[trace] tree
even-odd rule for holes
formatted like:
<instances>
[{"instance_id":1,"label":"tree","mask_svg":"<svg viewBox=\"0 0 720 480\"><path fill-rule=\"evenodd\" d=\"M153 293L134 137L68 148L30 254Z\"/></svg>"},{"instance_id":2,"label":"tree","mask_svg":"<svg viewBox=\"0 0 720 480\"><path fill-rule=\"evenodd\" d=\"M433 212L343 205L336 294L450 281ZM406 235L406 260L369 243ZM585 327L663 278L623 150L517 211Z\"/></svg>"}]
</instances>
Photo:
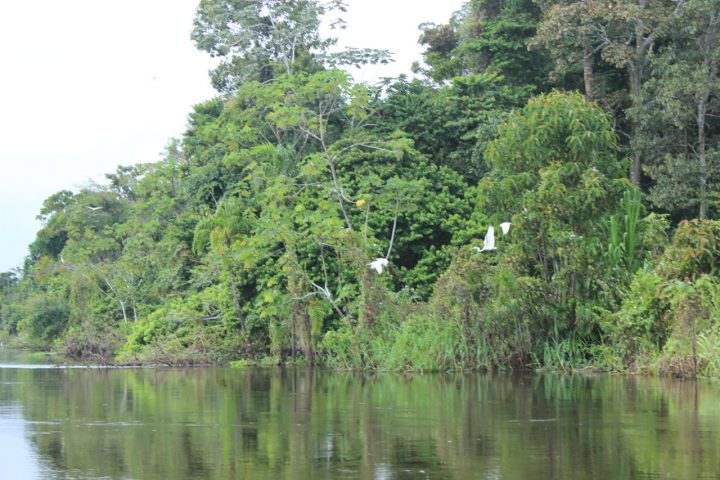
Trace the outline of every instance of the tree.
<instances>
[{"instance_id":1,"label":"tree","mask_svg":"<svg viewBox=\"0 0 720 480\"><path fill-rule=\"evenodd\" d=\"M196 13L192 37L198 48L221 60L219 65L211 73L212 84L219 92L232 93L243 83L253 80L264 82L275 78L281 74L289 75L299 71L314 72L322 69L326 63L356 65L389 61L389 52L371 49L347 49L341 52L329 53L329 48L335 43L335 39L323 39L318 31L323 16L345 11L343 0L201 0ZM337 19L331 23L331 28L342 28L344 21Z\"/></svg>"},{"instance_id":2,"label":"tree","mask_svg":"<svg viewBox=\"0 0 720 480\"><path fill-rule=\"evenodd\" d=\"M204 254L208 248L222 268L228 275L237 325L242 330L246 329L246 324L241 303L241 295L239 283L238 267L232 257L232 252L237 242L241 242L242 237L247 235L251 232L249 219L243 210L243 205L236 196L229 195L225 197L214 214L200 221L196 227L193 243L193 249L196 254Z\"/></svg>"},{"instance_id":3,"label":"tree","mask_svg":"<svg viewBox=\"0 0 720 480\"><path fill-rule=\"evenodd\" d=\"M29 248L30 254L26 262L26 268L30 267L42 257L47 256L58 260L62 251L68 239L67 222L67 210L75 201L73 193L67 190L63 190L52 195L45 200L39 214L36 218L41 221L43 227L38 233L35 240L31 244Z\"/></svg>"},{"instance_id":4,"label":"tree","mask_svg":"<svg viewBox=\"0 0 720 480\"><path fill-rule=\"evenodd\" d=\"M430 68L426 70L417 65L415 70L420 70L438 83L443 83L455 77L477 73L500 74L511 86L530 86L536 91L547 90L547 78L550 66L546 53L540 50L528 50L527 43L535 34L540 15L539 9L529 0L504 0L499 2L487 0L472 0L465 3L461 11L455 13L448 23L443 25L427 24L421 25L422 34L419 41L428 47L423 54L425 62Z\"/></svg>"},{"instance_id":5,"label":"tree","mask_svg":"<svg viewBox=\"0 0 720 480\"><path fill-rule=\"evenodd\" d=\"M689 0L673 23L672 33L666 45L662 47L652 61L652 75L643 88L640 103L629 113L642 128L638 144L649 161L645 166L654 182L650 190L652 200L659 207L684 215L696 215L702 218L708 217L713 191L717 186L718 179L713 166L717 160L717 149L720 138L720 126L715 119L719 112L720 77L718 70L720 59L720 20L718 13L720 6L716 0Z\"/></svg>"},{"instance_id":6,"label":"tree","mask_svg":"<svg viewBox=\"0 0 720 480\"><path fill-rule=\"evenodd\" d=\"M531 85L519 86L508 85L505 78L497 73L487 72L456 77L448 85L437 88L419 80L408 82L402 78L387 86L384 97L378 99L376 105L380 133L389 135L398 130L407 134L414 142L414 147L438 165L448 167L459 173L470 185L475 183L489 170L483 155L487 141L495 137L498 125L511 109L524 105L534 89Z\"/></svg>"},{"instance_id":7,"label":"tree","mask_svg":"<svg viewBox=\"0 0 720 480\"><path fill-rule=\"evenodd\" d=\"M626 71L629 94L632 102L639 102L642 85L647 78L650 55L658 42L669 33L674 19L679 13L686 0L665 0L649 2L645 0L626 0L608 3L591 0L539 2L543 8L543 19L539 26L536 42L545 46L555 58L557 69L566 70L573 62L573 57L583 64L585 91L589 98L595 98L593 86L593 59L595 52L600 52L603 60L609 64ZM637 186L641 184L642 162L639 148L634 148L630 179ZM640 126L632 122L633 141L638 138Z\"/></svg>"},{"instance_id":8,"label":"tree","mask_svg":"<svg viewBox=\"0 0 720 480\"><path fill-rule=\"evenodd\" d=\"M422 32L418 42L426 47L423 56L424 62L429 68L423 70L423 73L437 83L441 83L447 80L463 74L463 66L462 57L455 53L460 43L459 31L462 19L460 10L452 16L447 24L424 23L419 26ZM421 71L422 67L418 64L413 66L416 71Z\"/></svg>"},{"instance_id":9,"label":"tree","mask_svg":"<svg viewBox=\"0 0 720 480\"><path fill-rule=\"evenodd\" d=\"M16 273L11 271L12 272L0 272L0 290L8 289L18 284L19 279Z\"/></svg>"},{"instance_id":10,"label":"tree","mask_svg":"<svg viewBox=\"0 0 720 480\"><path fill-rule=\"evenodd\" d=\"M555 92L531 99L525 108L512 114L501 128L498 138L489 145L487 155L495 170L480 182L480 188L486 201L480 208L498 222L512 218L512 235L502 262L511 265L516 278L513 282L525 296L526 315L533 320L529 327L544 336L549 330L556 335L575 331L583 335L592 334L595 328L591 313L594 304L602 301L598 284L604 274L604 254L605 224L618 207L622 193L631 186L622 179L624 165L617 157L617 142L609 116L598 107L587 102L581 95ZM541 297L543 306L535 305Z\"/></svg>"}]
</instances>

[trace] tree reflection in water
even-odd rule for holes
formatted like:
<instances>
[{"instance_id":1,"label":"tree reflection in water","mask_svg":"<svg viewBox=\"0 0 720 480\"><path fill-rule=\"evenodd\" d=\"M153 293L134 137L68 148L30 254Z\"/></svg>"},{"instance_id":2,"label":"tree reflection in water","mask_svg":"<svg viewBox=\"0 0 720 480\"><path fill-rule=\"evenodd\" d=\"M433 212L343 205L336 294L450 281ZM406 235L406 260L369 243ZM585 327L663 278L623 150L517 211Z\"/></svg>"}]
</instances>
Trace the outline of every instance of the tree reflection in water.
<instances>
[{"instance_id":1,"label":"tree reflection in water","mask_svg":"<svg viewBox=\"0 0 720 480\"><path fill-rule=\"evenodd\" d=\"M393 374L370 376L306 370L206 368L120 370L0 369L2 382L14 384L11 389L3 385L0 408L17 407L16 422L22 427L17 431L1 430L4 445L8 434L27 437L38 459L27 466L66 478L219 479L320 479L327 478L388 479L444 478L511 479L625 479L661 476L669 478L712 478L720 469L720 415L718 387L690 382L624 377L556 376L428 375L408 377ZM42 478L30 470L12 478Z\"/></svg>"}]
</instances>

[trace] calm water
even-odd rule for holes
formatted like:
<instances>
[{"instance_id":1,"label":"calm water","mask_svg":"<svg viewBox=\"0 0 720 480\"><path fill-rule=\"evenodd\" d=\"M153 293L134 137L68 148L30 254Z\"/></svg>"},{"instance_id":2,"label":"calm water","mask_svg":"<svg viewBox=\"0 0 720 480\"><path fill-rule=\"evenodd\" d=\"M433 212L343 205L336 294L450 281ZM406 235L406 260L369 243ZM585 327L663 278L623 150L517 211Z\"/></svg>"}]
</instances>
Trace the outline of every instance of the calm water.
<instances>
[{"instance_id":1,"label":"calm water","mask_svg":"<svg viewBox=\"0 0 720 480\"><path fill-rule=\"evenodd\" d=\"M31 365L0 350L0 479L33 479L373 479L720 479L720 386L677 381L601 376L413 376L383 375L372 377L306 370L176 369L68 369Z\"/></svg>"}]
</instances>

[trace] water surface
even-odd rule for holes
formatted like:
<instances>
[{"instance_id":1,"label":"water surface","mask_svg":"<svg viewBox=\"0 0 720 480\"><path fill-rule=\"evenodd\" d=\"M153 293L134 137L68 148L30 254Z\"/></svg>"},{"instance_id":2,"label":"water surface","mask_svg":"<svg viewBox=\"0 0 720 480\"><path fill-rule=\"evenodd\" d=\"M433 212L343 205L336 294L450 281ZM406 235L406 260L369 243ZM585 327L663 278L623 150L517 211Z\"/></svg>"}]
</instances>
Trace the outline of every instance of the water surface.
<instances>
[{"instance_id":1,"label":"water surface","mask_svg":"<svg viewBox=\"0 0 720 480\"><path fill-rule=\"evenodd\" d=\"M0 478L17 479L369 479L720 479L720 387L712 384L646 378L537 375L528 376L484 375L367 376L308 370L206 368L196 369L81 369L35 365L0 351ZM14 368L14 361L26 368Z\"/></svg>"}]
</instances>

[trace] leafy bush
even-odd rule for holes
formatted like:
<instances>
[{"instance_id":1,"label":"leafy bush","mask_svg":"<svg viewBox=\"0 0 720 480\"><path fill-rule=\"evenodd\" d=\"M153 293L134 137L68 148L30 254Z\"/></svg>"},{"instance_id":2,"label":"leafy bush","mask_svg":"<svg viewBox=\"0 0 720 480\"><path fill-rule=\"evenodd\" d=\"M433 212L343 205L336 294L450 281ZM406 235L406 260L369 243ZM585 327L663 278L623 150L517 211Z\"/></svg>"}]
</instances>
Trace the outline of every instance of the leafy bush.
<instances>
[{"instance_id":1,"label":"leafy bush","mask_svg":"<svg viewBox=\"0 0 720 480\"><path fill-rule=\"evenodd\" d=\"M639 361L661 371L679 375L695 375L704 371L713 371L716 359L710 350L715 341L720 317L720 282L715 274L720 254L720 222L708 220L683 221L678 227L672 243L658 260L656 265L640 271L634 277L621 308L603 324L610 340L622 354L628 364Z\"/></svg>"},{"instance_id":2,"label":"leafy bush","mask_svg":"<svg viewBox=\"0 0 720 480\"><path fill-rule=\"evenodd\" d=\"M21 334L49 343L60 336L68 324L70 317L70 309L66 301L51 296L41 295L33 297L26 305L26 314L18 324L18 329Z\"/></svg>"}]
</instances>

